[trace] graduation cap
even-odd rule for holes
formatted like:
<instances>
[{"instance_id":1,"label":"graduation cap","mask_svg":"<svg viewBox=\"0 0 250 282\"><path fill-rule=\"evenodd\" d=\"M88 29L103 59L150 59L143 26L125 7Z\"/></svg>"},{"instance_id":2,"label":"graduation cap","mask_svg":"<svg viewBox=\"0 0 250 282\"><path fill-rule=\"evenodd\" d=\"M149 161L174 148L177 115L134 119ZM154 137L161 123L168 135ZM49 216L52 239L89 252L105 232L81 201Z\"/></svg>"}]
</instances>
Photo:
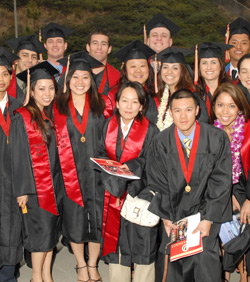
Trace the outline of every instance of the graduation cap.
<instances>
[{"instance_id":1,"label":"graduation cap","mask_svg":"<svg viewBox=\"0 0 250 282\"><path fill-rule=\"evenodd\" d=\"M233 35L236 34L247 34L250 38L250 23L243 19L243 18L240 17L238 18L229 24L229 29L230 33L229 38ZM220 31L221 33L221 34L225 35L226 31L227 31L227 27L225 27Z\"/></svg>"},{"instance_id":2,"label":"graduation cap","mask_svg":"<svg viewBox=\"0 0 250 282\"><path fill-rule=\"evenodd\" d=\"M36 35L29 35L27 36L23 36L18 38L14 38L9 40L6 42L9 47L13 50L14 50L15 54L16 54L21 50L25 49L36 52L37 54L42 53L46 51L46 50L43 45L35 36Z\"/></svg>"},{"instance_id":3,"label":"graduation cap","mask_svg":"<svg viewBox=\"0 0 250 282\"><path fill-rule=\"evenodd\" d=\"M2 66L6 66L6 65L10 67L11 67L13 61L18 60L19 58L18 56L7 51L4 47L0 46L0 65Z\"/></svg>"},{"instance_id":4,"label":"graduation cap","mask_svg":"<svg viewBox=\"0 0 250 282\"><path fill-rule=\"evenodd\" d=\"M113 55L121 61L123 62L127 62L128 60L135 59L144 59L148 60L151 56L155 54L156 52L146 45L139 40L135 40L114 53Z\"/></svg>"},{"instance_id":5,"label":"graduation cap","mask_svg":"<svg viewBox=\"0 0 250 282\"><path fill-rule=\"evenodd\" d=\"M52 22L47 25L41 30L42 37L46 40L49 38L60 37L64 38L65 39L66 37L74 32L74 30L70 28L63 26Z\"/></svg>"},{"instance_id":6,"label":"graduation cap","mask_svg":"<svg viewBox=\"0 0 250 282\"><path fill-rule=\"evenodd\" d=\"M169 30L172 38L180 29L181 28L163 15L164 14L158 13L152 19L148 21L146 25L144 25L144 41L146 44L147 38L147 37L152 29L155 28L159 27L163 27Z\"/></svg>"},{"instance_id":7,"label":"graduation cap","mask_svg":"<svg viewBox=\"0 0 250 282\"><path fill-rule=\"evenodd\" d=\"M198 45L199 58L218 58L222 59L222 53L231 48L234 47L233 45L221 43L215 42L205 42L203 43Z\"/></svg>"},{"instance_id":8,"label":"graduation cap","mask_svg":"<svg viewBox=\"0 0 250 282\"><path fill-rule=\"evenodd\" d=\"M161 61L161 63L165 63L163 62L170 63L178 63L185 64L185 56L187 56L193 53L194 53L194 51L193 49L189 49L177 47L169 47L157 54L157 59Z\"/></svg>"}]
</instances>

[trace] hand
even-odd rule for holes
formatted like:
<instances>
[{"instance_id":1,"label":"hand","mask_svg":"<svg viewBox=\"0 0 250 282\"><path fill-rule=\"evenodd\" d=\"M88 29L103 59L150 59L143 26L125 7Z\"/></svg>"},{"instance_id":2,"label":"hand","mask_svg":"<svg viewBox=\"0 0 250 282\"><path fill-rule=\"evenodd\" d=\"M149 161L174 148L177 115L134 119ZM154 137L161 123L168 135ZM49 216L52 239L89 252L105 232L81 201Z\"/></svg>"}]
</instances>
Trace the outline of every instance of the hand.
<instances>
[{"instance_id":1,"label":"hand","mask_svg":"<svg viewBox=\"0 0 250 282\"><path fill-rule=\"evenodd\" d=\"M129 171L129 169L127 165L128 164L123 164L120 168L125 171Z\"/></svg>"},{"instance_id":2,"label":"hand","mask_svg":"<svg viewBox=\"0 0 250 282\"><path fill-rule=\"evenodd\" d=\"M21 206L22 210L25 206L28 200L28 195L25 195L17 197L17 202L20 208Z\"/></svg>"},{"instance_id":3,"label":"hand","mask_svg":"<svg viewBox=\"0 0 250 282\"><path fill-rule=\"evenodd\" d=\"M202 239L204 237L210 236L209 235L212 223L211 221L206 220L202 220L198 225L194 231L191 233L193 234L198 232L199 230L201 234Z\"/></svg>"},{"instance_id":4,"label":"hand","mask_svg":"<svg viewBox=\"0 0 250 282\"><path fill-rule=\"evenodd\" d=\"M168 237L170 237L171 231L173 229L177 229L177 226L172 223L172 221L164 219L163 220L163 221L166 233L167 233Z\"/></svg>"},{"instance_id":5,"label":"hand","mask_svg":"<svg viewBox=\"0 0 250 282\"><path fill-rule=\"evenodd\" d=\"M240 211L241 207L240 209L240 205L235 196L233 194L232 199L232 207L233 211L238 210Z\"/></svg>"},{"instance_id":6,"label":"hand","mask_svg":"<svg viewBox=\"0 0 250 282\"><path fill-rule=\"evenodd\" d=\"M247 198L245 201L246 202L244 202L240 212L240 219L241 223L247 224L247 221L250 225L250 202Z\"/></svg>"}]
</instances>

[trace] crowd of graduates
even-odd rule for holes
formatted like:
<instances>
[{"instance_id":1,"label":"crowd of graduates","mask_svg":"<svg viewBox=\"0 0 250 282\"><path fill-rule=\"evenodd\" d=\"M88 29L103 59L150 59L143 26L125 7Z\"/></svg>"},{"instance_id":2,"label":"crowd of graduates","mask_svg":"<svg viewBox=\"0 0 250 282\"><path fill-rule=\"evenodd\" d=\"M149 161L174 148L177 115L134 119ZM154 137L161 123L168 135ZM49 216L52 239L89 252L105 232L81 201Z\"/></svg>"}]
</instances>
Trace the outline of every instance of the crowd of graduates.
<instances>
[{"instance_id":1,"label":"crowd of graduates","mask_svg":"<svg viewBox=\"0 0 250 282\"><path fill-rule=\"evenodd\" d=\"M222 31L226 38L226 42L193 42L194 48L174 47L174 35L181 29L162 14L157 14L144 25L144 43L139 40L131 42L113 54L121 63L121 69L117 70L107 62L112 49L110 35L101 29L90 32L85 50L79 48L79 52L64 56L67 46L67 38L74 30L52 22L41 29L42 43L34 34L11 39L6 42L10 49L0 48L0 227L0 282L17 280L15 274L24 252L31 257L32 282L53 282L51 268L53 253L60 239L76 259L76 275L71 281L86 282L103 281L97 269L100 258L109 265L109 282L143 281L152 282L230 281L230 273L238 267L242 281L250 281L250 232L248 226L250 222L250 182L249 173L250 155L250 23L241 18L236 19ZM203 246L203 252L170 263L169 245L172 230L176 229L175 221L198 213L201 219L193 233L200 233ZM149 211L160 217L160 223L152 227L136 224L124 218L120 214L127 195L150 201ZM244 231L227 245L223 246L219 239L220 224L232 220L232 213L240 213L240 222L245 225ZM99 169L89 158L102 158L114 160L122 164L121 170L132 172L141 179L133 180L107 174ZM195 53L194 70L185 61L185 57ZM47 51L47 61L41 55ZM225 67L224 54L229 63Z\"/></svg>"}]
</instances>

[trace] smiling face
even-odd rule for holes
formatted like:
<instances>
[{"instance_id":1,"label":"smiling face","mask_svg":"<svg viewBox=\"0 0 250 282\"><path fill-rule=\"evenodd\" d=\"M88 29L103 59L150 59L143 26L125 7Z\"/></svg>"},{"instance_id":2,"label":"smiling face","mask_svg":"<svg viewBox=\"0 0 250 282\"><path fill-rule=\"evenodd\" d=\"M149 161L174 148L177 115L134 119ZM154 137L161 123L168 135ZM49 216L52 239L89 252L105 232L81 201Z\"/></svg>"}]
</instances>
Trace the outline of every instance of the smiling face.
<instances>
[{"instance_id":1,"label":"smiling face","mask_svg":"<svg viewBox=\"0 0 250 282\"><path fill-rule=\"evenodd\" d=\"M233 34L230 39L228 43L235 46L229 50L230 60L234 67L237 67L237 64L240 58L244 55L249 53L250 51L250 40L248 35L246 34Z\"/></svg>"},{"instance_id":2,"label":"smiling face","mask_svg":"<svg viewBox=\"0 0 250 282\"><path fill-rule=\"evenodd\" d=\"M144 86L149 76L149 70L148 63L146 59L131 59L126 62L126 65L127 77L129 81L136 81L142 84Z\"/></svg>"},{"instance_id":3,"label":"smiling face","mask_svg":"<svg viewBox=\"0 0 250 282\"><path fill-rule=\"evenodd\" d=\"M192 132L195 124L196 116L198 115L199 111L199 106L196 106L196 105L193 98L183 98L181 99L175 99L172 101L172 105L170 110L170 114L172 117L175 124L180 131L180 132L186 136L189 136Z\"/></svg>"},{"instance_id":4,"label":"smiling face","mask_svg":"<svg viewBox=\"0 0 250 282\"><path fill-rule=\"evenodd\" d=\"M48 60L53 59L51 60L56 60L60 59L64 57L64 52L65 52L67 48L67 44L64 39L65 38L59 37L55 37L53 38L48 38L45 43L44 46L47 50L48 58Z\"/></svg>"},{"instance_id":5,"label":"smiling face","mask_svg":"<svg viewBox=\"0 0 250 282\"><path fill-rule=\"evenodd\" d=\"M34 90L31 91L31 96L35 101L36 104L39 108L42 111L44 107L49 106L52 101L53 101L55 94L55 90L54 83L52 79L40 79L39 81L38 79L35 85Z\"/></svg>"},{"instance_id":6,"label":"smiling face","mask_svg":"<svg viewBox=\"0 0 250 282\"><path fill-rule=\"evenodd\" d=\"M17 74L28 69L37 64L38 64L38 56L36 52L35 51L31 51L26 49L23 49L18 52L19 59L17 60L16 73Z\"/></svg>"},{"instance_id":7,"label":"smiling face","mask_svg":"<svg viewBox=\"0 0 250 282\"><path fill-rule=\"evenodd\" d=\"M216 118L219 120L224 127L224 129L226 128L230 129L234 123L239 113L239 109L230 95L226 92L222 92L217 98L214 105L214 110Z\"/></svg>"},{"instance_id":8,"label":"smiling face","mask_svg":"<svg viewBox=\"0 0 250 282\"><path fill-rule=\"evenodd\" d=\"M211 81L215 80L218 82L219 77L221 69L220 63L218 58L201 58L200 61L200 70L201 74L205 81Z\"/></svg>"},{"instance_id":9,"label":"smiling face","mask_svg":"<svg viewBox=\"0 0 250 282\"><path fill-rule=\"evenodd\" d=\"M87 71L80 70L76 70L73 74L70 80L69 86L71 91L72 96L78 95L77 96L86 94L86 92L90 89L91 85L91 76L89 72Z\"/></svg>"},{"instance_id":10,"label":"smiling face","mask_svg":"<svg viewBox=\"0 0 250 282\"><path fill-rule=\"evenodd\" d=\"M246 59L244 59L241 64L240 69L238 75L239 79L240 79L243 86L247 88L250 93L250 58Z\"/></svg>"},{"instance_id":11,"label":"smiling face","mask_svg":"<svg viewBox=\"0 0 250 282\"><path fill-rule=\"evenodd\" d=\"M169 87L171 92L173 92L176 90L176 86L178 83L180 79L181 71L181 67L180 63L163 63L162 66L161 71L161 75L162 79Z\"/></svg>"},{"instance_id":12,"label":"smiling face","mask_svg":"<svg viewBox=\"0 0 250 282\"><path fill-rule=\"evenodd\" d=\"M0 66L0 96L6 95L5 94L7 89L9 85L11 80L11 76L6 67L4 66Z\"/></svg>"},{"instance_id":13,"label":"smiling face","mask_svg":"<svg viewBox=\"0 0 250 282\"><path fill-rule=\"evenodd\" d=\"M150 31L149 36L147 41L147 45L157 53L158 53L167 48L171 46L172 46L172 40L170 32L167 28L163 27L157 27L155 28L154 28Z\"/></svg>"},{"instance_id":14,"label":"smiling face","mask_svg":"<svg viewBox=\"0 0 250 282\"><path fill-rule=\"evenodd\" d=\"M116 102L116 106L119 111L120 115L122 119L125 124L129 124L130 121L135 118L142 109L144 107L140 104L136 90L130 87L126 87L122 92L119 101Z\"/></svg>"}]
</instances>

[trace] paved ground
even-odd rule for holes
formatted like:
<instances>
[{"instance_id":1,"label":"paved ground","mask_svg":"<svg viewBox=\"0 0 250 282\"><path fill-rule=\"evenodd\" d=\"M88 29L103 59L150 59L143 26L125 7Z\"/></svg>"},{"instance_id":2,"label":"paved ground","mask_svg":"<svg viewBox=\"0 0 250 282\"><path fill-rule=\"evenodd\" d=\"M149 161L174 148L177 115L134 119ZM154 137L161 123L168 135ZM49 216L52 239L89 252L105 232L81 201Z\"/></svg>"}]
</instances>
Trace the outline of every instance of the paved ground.
<instances>
[{"instance_id":1,"label":"paved ground","mask_svg":"<svg viewBox=\"0 0 250 282\"><path fill-rule=\"evenodd\" d=\"M76 282L77 280L77 275L74 268L76 263L75 262L74 256L68 252L67 248L63 247L60 243L58 246L58 251L55 262L53 268L53 276L54 282ZM31 277L31 269L26 266L27 265L22 265L22 266L20 270L20 277L18 278L18 282L29 282ZM103 281L104 282L109 282L108 275L108 266L106 265L101 261L99 264L99 271L102 277ZM239 282L240 278L239 274L234 273L231 278L230 282ZM120 281L116 281L114 282L118 282ZM143 281L141 282L145 282L147 281Z\"/></svg>"}]
</instances>

